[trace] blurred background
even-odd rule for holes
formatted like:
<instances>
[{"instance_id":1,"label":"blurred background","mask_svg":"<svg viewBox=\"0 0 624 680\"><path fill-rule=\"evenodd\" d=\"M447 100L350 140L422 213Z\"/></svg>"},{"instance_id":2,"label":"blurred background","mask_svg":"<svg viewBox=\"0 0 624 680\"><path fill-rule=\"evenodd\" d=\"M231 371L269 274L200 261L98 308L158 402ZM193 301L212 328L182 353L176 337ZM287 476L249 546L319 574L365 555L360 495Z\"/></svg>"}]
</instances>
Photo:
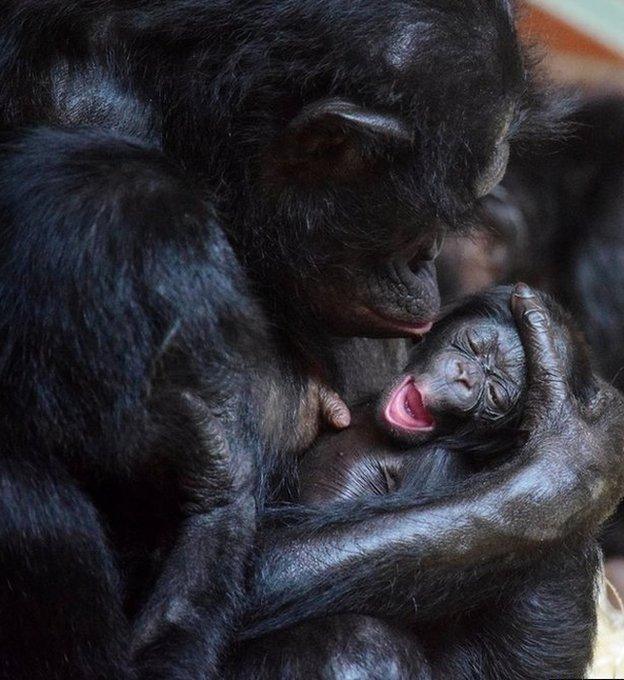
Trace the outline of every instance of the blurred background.
<instances>
[{"instance_id":1,"label":"blurred background","mask_svg":"<svg viewBox=\"0 0 624 680\"><path fill-rule=\"evenodd\" d=\"M547 48L545 62L548 68L557 80L579 84L591 91L608 89L624 92L624 0L529 0L524 0L521 29L525 38L530 42L543 45Z\"/></svg>"}]
</instances>

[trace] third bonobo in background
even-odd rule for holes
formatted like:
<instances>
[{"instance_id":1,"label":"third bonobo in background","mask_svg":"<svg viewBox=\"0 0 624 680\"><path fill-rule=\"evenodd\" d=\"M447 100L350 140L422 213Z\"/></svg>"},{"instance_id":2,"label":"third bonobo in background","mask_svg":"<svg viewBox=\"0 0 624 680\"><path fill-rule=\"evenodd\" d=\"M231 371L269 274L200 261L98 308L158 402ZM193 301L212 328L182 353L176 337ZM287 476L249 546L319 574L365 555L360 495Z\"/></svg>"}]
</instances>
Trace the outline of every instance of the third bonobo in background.
<instances>
[{"instance_id":1,"label":"third bonobo in background","mask_svg":"<svg viewBox=\"0 0 624 680\"><path fill-rule=\"evenodd\" d=\"M476 234L473 246L468 239L448 243L443 254L443 286L446 297L473 292L480 286L520 279L546 290L575 315L596 354L597 365L605 379L624 387L624 296L624 97L612 95L587 99L562 122L564 134L536 147L532 145L513 154L503 182L483 202L481 214L485 229Z\"/></svg>"},{"instance_id":2,"label":"third bonobo in background","mask_svg":"<svg viewBox=\"0 0 624 680\"><path fill-rule=\"evenodd\" d=\"M375 498L411 498L417 503L431 503L483 482L482 472L501 467L519 455L531 433L523 430L522 415L528 406L526 356L510 307L512 288L501 287L468 299L444 316L412 352L408 365L376 401L355 408L353 427L339 434L326 434L304 457L300 472L300 503L344 515ZM272 674L260 677L299 679L346 677L348 669L357 678L521 678L582 677L590 659L595 623L594 592L599 563L597 544L589 531L564 539L535 533L536 558L529 564L519 557L509 560L503 581L491 578L483 564L472 577L482 592L467 591L460 606L436 611L434 599L425 617L407 608L399 617L341 616L297 627L256 643L253 652L265 656ZM589 405L598 394L586 343L563 312L550 298L539 296L551 314L554 343L565 349L566 381L575 401ZM396 595L406 581L421 578L418 567L407 566L399 553L387 570L388 590ZM470 550L461 513L446 539ZM496 516L504 510L493 503L490 527L493 542L502 539ZM522 515L528 489L518 489L516 505L505 510ZM375 535L359 538L373 544ZM436 530L435 514L429 529Z\"/></svg>"}]
</instances>

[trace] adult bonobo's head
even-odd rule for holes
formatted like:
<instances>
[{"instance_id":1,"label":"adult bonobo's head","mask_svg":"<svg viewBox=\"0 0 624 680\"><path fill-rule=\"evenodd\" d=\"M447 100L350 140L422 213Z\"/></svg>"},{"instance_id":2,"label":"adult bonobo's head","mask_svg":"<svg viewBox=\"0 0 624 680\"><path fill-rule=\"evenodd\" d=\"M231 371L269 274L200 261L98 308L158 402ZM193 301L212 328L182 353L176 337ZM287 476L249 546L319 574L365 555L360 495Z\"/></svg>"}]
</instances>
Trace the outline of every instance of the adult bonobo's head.
<instances>
[{"instance_id":1,"label":"adult bonobo's head","mask_svg":"<svg viewBox=\"0 0 624 680\"><path fill-rule=\"evenodd\" d=\"M460 436L459 443L474 434L478 438L504 428L506 432L519 423L523 410L527 380L524 350L512 314L510 304L512 287L501 286L462 301L439 321L423 341L413 349L407 369L383 393L378 406L378 418L385 430L396 439L410 444L445 435ZM542 299L551 313L557 346L566 356L565 364L569 367L568 379L573 393L579 400L588 400L596 390L586 343L571 324L570 319L553 300L543 295Z\"/></svg>"},{"instance_id":2,"label":"adult bonobo's head","mask_svg":"<svg viewBox=\"0 0 624 680\"><path fill-rule=\"evenodd\" d=\"M212 24L211 59L201 59L206 33L184 36L195 48L192 78L175 70L171 77L176 99L165 120L165 139L192 167L213 177L235 247L269 299L340 334L395 336L420 334L437 313L439 302L433 259L444 231L466 222L475 201L498 182L506 166L510 141L526 122L531 89L513 26L512 12L508 0L297 0L233 3L231 16ZM206 68L212 69L209 84L197 76ZM202 94L204 105L199 115L196 101ZM192 117L184 103L193 101ZM186 125L184 136L175 131Z\"/></svg>"}]
</instances>

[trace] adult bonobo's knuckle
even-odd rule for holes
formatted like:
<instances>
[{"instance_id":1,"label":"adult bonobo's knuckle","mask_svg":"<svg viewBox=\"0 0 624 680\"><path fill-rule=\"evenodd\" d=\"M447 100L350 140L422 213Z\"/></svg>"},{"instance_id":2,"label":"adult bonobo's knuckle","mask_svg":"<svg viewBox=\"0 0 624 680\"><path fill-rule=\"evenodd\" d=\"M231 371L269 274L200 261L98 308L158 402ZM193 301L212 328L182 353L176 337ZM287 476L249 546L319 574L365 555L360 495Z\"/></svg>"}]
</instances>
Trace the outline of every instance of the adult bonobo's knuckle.
<instances>
[{"instance_id":1,"label":"adult bonobo's knuckle","mask_svg":"<svg viewBox=\"0 0 624 680\"><path fill-rule=\"evenodd\" d=\"M524 322L529 328L542 331L548 331L550 328L550 321L549 317L545 311L537 306L533 308L527 309L523 312L522 317Z\"/></svg>"}]
</instances>

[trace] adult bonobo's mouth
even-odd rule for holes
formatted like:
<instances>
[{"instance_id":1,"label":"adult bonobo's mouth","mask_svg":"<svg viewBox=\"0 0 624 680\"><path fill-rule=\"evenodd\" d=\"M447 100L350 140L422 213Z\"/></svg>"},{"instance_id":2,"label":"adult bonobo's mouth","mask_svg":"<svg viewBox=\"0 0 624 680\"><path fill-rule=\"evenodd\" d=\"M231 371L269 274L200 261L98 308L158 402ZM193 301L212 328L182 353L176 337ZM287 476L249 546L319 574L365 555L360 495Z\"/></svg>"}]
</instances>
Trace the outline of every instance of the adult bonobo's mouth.
<instances>
[{"instance_id":1,"label":"adult bonobo's mouth","mask_svg":"<svg viewBox=\"0 0 624 680\"><path fill-rule=\"evenodd\" d=\"M388 333L409 337L420 337L429 331L439 311L440 301L435 266L433 260L399 260L377 271L367 282L368 298L366 308L372 319L377 321L377 325L386 329Z\"/></svg>"},{"instance_id":2,"label":"adult bonobo's mouth","mask_svg":"<svg viewBox=\"0 0 624 680\"><path fill-rule=\"evenodd\" d=\"M388 426L395 430L410 434L431 433L435 428L435 419L426 406L424 395L415 383L411 376L404 379L390 394L382 411L382 416Z\"/></svg>"},{"instance_id":3,"label":"adult bonobo's mouth","mask_svg":"<svg viewBox=\"0 0 624 680\"><path fill-rule=\"evenodd\" d=\"M381 333L384 328L390 337L407 337L420 338L431 330L434 321L430 321L419 323L411 323L394 318L390 318L372 309L367 309L362 313L368 314L372 324L377 325Z\"/></svg>"},{"instance_id":4,"label":"adult bonobo's mouth","mask_svg":"<svg viewBox=\"0 0 624 680\"><path fill-rule=\"evenodd\" d=\"M329 267L314 279L314 284L307 286L312 308L328 329L336 335L387 338L420 338L429 331L439 312L440 300L434 258L436 254L421 248L415 258L413 250L382 264L360 263L351 267L341 263Z\"/></svg>"}]
</instances>

